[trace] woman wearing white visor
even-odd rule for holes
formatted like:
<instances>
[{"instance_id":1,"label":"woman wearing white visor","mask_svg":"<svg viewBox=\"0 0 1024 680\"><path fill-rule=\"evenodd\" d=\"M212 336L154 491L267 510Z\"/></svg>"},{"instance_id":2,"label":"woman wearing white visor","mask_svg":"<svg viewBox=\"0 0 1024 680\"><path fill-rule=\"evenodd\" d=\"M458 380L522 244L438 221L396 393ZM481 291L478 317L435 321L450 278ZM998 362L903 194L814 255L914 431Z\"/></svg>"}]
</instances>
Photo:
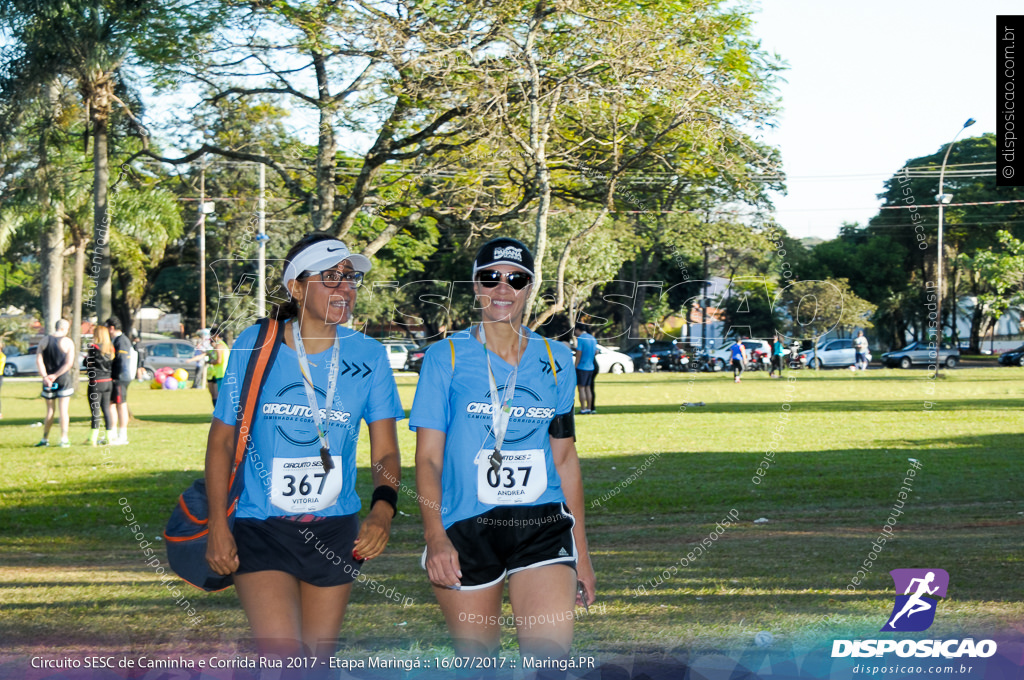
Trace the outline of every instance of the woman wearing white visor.
<instances>
[{"instance_id":1,"label":"woman wearing white visor","mask_svg":"<svg viewBox=\"0 0 1024 680\"><path fill-rule=\"evenodd\" d=\"M206 476L211 515L207 561L218 574L234 574L234 583L262 655L326 659L334 653L350 592L363 560L379 556L386 546L396 508L400 463L395 422L404 415L385 350L378 342L342 326L350 317L363 276L372 267L367 257L351 253L343 242L319 232L303 237L287 254L283 282L290 300L274 309L273 316L284 325L283 339L257 401L251 432L252 442L244 461L244 491L238 502L233 533L224 519L228 484L234 452L234 436L244 374L258 333L255 325L242 332L232 350L219 395L208 442ZM355 491L356 449L360 419L368 424L375 489L368 514L360 527L358 515L362 504Z\"/></svg>"}]
</instances>

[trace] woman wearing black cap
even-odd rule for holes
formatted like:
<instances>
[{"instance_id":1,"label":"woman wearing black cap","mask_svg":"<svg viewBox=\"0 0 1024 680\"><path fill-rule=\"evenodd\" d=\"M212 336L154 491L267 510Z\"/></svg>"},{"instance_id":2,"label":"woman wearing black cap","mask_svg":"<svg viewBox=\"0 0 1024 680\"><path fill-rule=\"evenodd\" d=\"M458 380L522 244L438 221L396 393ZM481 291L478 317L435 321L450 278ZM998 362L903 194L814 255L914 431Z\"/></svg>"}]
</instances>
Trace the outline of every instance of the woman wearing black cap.
<instances>
[{"instance_id":1,"label":"woman wearing black cap","mask_svg":"<svg viewBox=\"0 0 1024 680\"><path fill-rule=\"evenodd\" d=\"M586 606L594 600L595 584L584 528L584 496L573 426L575 379L572 353L560 342L549 342L521 324L533 277L533 258L526 245L504 237L485 244L478 252L473 265L474 292L481 308L481 322L431 347L425 355L409 424L417 433L416 470L426 542L423 561L459 655L493 655L500 649L501 607L506 576L521 653L526 657L557 658L568 654L572 642L574 603Z\"/></svg>"},{"instance_id":2,"label":"woman wearing black cap","mask_svg":"<svg viewBox=\"0 0 1024 680\"><path fill-rule=\"evenodd\" d=\"M404 416L386 353L380 343L341 325L349 319L363 275L372 266L365 256L350 253L344 243L321 233L301 239L287 255L283 282L290 299L273 313L284 326L283 340L259 395L243 472L245 484L232 532L226 522L227 491L233 462L235 427L244 375L257 338L257 326L243 330L230 353L208 440L206 475L210 512L207 562L221 575L233 574L236 590L263 655L328 658L333 654L354 579L363 560L379 556L387 544L396 504L400 465L395 421ZM361 526L357 517L362 504L355 491L356 447L360 420L367 422L375 488L369 514Z\"/></svg>"}]
</instances>

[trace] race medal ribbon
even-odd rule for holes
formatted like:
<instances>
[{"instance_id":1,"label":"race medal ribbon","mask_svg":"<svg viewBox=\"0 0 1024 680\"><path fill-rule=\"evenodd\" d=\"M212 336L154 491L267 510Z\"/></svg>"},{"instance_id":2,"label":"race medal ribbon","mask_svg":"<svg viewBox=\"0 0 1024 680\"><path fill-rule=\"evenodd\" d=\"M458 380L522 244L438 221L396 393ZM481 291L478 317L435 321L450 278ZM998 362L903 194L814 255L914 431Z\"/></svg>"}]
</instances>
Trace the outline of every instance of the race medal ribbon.
<instances>
[{"instance_id":1,"label":"race medal ribbon","mask_svg":"<svg viewBox=\"0 0 1024 680\"><path fill-rule=\"evenodd\" d=\"M330 452L328 433L331 409L333 405L339 368L340 348L340 336L336 335L333 347L328 379L328 386L326 394L326 401L323 418L320 411L306 353L301 336L298 324L292 321L292 334L297 353L307 399L321 445L320 456L324 472L328 473L334 466Z\"/></svg>"}]
</instances>

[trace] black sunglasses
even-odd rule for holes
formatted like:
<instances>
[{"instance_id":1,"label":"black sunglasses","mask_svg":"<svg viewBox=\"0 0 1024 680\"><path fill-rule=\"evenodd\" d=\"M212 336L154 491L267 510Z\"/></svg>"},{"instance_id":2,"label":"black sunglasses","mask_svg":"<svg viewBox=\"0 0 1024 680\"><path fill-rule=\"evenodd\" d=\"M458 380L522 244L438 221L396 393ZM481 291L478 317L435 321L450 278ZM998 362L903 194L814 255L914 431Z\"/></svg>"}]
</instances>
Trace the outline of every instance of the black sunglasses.
<instances>
[{"instance_id":1,"label":"black sunglasses","mask_svg":"<svg viewBox=\"0 0 1024 680\"><path fill-rule=\"evenodd\" d=\"M522 272L513 272L505 274L497 270L482 270L477 272L476 277L477 282L484 288L495 288L503 279L513 289L517 291L523 289L532 282L532 276Z\"/></svg>"}]
</instances>

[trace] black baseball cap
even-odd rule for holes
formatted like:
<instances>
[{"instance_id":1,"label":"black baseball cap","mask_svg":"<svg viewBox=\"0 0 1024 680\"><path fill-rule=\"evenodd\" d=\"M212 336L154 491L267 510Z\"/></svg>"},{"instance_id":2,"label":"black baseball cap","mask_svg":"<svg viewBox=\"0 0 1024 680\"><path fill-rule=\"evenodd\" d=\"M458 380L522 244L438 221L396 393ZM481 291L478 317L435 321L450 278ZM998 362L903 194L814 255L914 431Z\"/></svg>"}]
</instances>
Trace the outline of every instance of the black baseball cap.
<instances>
[{"instance_id":1,"label":"black baseball cap","mask_svg":"<svg viewBox=\"0 0 1024 680\"><path fill-rule=\"evenodd\" d=\"M484 244L478 251L474 260L473 269L473 276L482 269L492 266L501 264L514 266L533 276L534 260L529 248L521 242L515 239L502 237L492 240Z\"/></svg>"}]
</instances>

